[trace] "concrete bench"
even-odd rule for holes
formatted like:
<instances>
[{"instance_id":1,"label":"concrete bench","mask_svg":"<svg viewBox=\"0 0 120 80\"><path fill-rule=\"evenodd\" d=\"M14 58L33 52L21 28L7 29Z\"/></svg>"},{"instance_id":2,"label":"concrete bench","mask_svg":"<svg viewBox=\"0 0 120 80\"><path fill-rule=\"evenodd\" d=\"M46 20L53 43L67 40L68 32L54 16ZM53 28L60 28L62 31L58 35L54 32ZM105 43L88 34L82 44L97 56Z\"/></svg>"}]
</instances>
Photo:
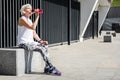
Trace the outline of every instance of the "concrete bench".
<instances>
[{"instance_id":1,"label":"concrete bench","mask_svg":"<svg viewBox=\"0 0 120 80\"><path fill-rule=\"evenodd\" d=\"M20 76L26 74L24 73L35 72L39 72L41 71L43 67L41 67L45 64L43 64L41 54L38 52L31 52L27 53L27 51L21 48L0 48L0 75L11 75Z\"/></svg>"},{"instance_id":2,"label":"concrete bench","mask_svg":"<svg viewBox=\"0 0 120 80\"><path fill-rule=\"evenodd\" d=\"M101 34L103 37L103 41L106 42L112 42L112 37L115 37L116 35L115 31L102 31Z\"/></svg>"},{"instance_id":3,"label":"concrete bench","mask_svg":"<svg viewBox=\"0 0 120 80\"><path fill-rule=\"evenodd\" d=\"M115 37L116 32L111 30L112 31L101 31L101 34L102 36L107 35L113 35L111 36Z\"/></svg>"}]
</instances>

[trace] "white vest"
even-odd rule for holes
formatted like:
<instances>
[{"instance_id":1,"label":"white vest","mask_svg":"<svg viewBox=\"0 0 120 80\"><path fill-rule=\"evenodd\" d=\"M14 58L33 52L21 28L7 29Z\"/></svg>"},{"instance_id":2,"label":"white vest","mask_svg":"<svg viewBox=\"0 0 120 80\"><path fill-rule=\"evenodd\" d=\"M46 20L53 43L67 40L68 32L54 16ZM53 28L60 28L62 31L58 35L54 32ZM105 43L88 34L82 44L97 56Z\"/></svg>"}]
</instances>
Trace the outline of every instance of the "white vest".
<instances>
[{"instance_id":1,"label":"white vest","mask_svg":"<svg viewBox=\"0 0 120 80\"><path fill-rule=\"evenodd\" d=\"M18 24L18 33L17 40L17 44L25 43L29 43L34 42L33 35L33 30L31 29L29 29L24 26L19 26ZM32 21L24 16L22 16L22 19L26 20L24 21L29 21L29 24L32 25Z\"/></svg>"}]
</instances>

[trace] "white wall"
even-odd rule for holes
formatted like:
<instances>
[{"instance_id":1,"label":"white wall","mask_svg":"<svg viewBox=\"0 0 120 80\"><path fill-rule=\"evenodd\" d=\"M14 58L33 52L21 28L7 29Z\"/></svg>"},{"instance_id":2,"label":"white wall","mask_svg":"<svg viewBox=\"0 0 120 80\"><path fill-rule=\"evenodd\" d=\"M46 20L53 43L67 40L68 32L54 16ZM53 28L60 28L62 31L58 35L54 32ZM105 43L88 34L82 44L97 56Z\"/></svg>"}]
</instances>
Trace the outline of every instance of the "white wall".
<instances>
[{"instance_id":1,"label":"white wall","mask_svg":"<svg viewBox=\"0 0 120 80\"><path fill-rule=\"evenodd\" d=\"M98 27L99 31L98 29L99 32L103 24L105 19L106 19L107 14L111 6L111 4L113 0L111 0L111 3L110 3L106 0L99 0L99 5L98 9L99 13L99 18L98 22L99 20Z\"/></svg>"},{"instance_id":2,"label":"white wall","mask_svg":"<svg viewBox=\"0 0 120 80\"><path fill-rule=\"evenodd\" d=\"M98 24L98 28L99 30L98 31L101 29L102 25L103 24L109 10L111 5L112 4L107 1L109 0L77 0L81 2L81 15L80 30L80 41L82 42L83 41L83 37L88 25L94 11L99 11L99 15L98 20L99 18L98 22L99 20Z\"/></svg>"},{"instance_id":3,"label":"white wall","mask_svg":"<svg viewBox=\"0 0 120 80\"><path fill-rule=\"evenodd\" d=\"M98 23L98 27L99 31L98 29L99 32L103 24L105 19L106 19L107 14L110 8L110 6L100 6L98 10L99 12L99 18Z\"/></svg>"},{"instance_id":4,"label":"white wall","mask_svg":"<svg viewBox=\"0 0 120 80\"><path fill-rule=\"evenodd\" d=\"M86 30L92 15L97 5L98 1L99 0L80 0L81 4L81 16L80 29L80 41L83 41L83 36Z\"/></svg>"}]
</instances>

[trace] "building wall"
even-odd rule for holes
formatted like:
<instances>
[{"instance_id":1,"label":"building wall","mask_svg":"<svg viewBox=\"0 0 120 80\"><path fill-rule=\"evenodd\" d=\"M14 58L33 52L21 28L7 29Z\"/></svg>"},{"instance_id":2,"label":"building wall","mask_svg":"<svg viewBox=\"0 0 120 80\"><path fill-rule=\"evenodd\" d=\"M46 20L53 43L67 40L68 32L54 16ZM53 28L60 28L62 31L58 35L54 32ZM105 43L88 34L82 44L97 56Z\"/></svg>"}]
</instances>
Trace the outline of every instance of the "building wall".
<instances>
[{"instance_id":1,"label":"building wall","mask_svg":"<svg viewBox=\"0 0 120 80\"><path fill-rule=\"evenodd\" d=\"M92 17L94 11L98 11L98 30L97 30L99 34L99 30L101 29L101 25L102 26L108 12L111 4L112 2L112 0L111 1L107 0L79 0L81 3L81 20L80 31L81 29L80 33L81 31L80 36L80 41L82 42L84 40L83 36L85 35L88 25L89 24Z\"/></svg>"},{"instance_id":2,"label":"building wall","mask_svg":"<svg viewBox=\"0 0 120 80\"><path fill-rule=\"evenodd\" d=\"M94 12L88 25L83 37L85 39L91 39L89 38L95 39L93 38L98 37L98 13L99 15L98 11L94 11Z\"/></svg>"},{"instance_id":3,"label":"building wall","mask_svg":"<svg viewBox=\"0 0 120 80\"><path fill-rule=\"evenodd\" d=\"M107 15L110 8L110 6L100 6L99 9L99 18L98 27L99 31L98 29L99 32L105 20Z\"/></svg>"},{"instance_id":4,"label":"building wall","mask_svg":"<svg viewBox=\"0 0 120 80\"><path fill-rule=\"evenodd\" d=\"M116 6L118 7L111 7L108 13L107 18L120 18L120 6Z\"/></svg>"},{"instance_id":5,"label":"building wall","mask_svg":"<svg viewBox=\"0 0 120 80\"><path fill-rule=\"evenodd\" d=\"M98 2L98 0L81 0L81 19L80 32L81 32L80 35L80 41L83 41L83 37L89 23L93 13Z\"/></svg>"},{"instance_id":6,"label":"building wall","mask_svg":"<svg viewBox=\"0 0 120 80\"><path fill-rule=\"evenodd\" d=\"M102 29L99 31L104 30L114 30L119 33L120 31L120 27L119 29L120 25L119 27L120 18L120 14L119 10L120 12L120 7L111 7L108 13L103 25L102 24Z\"/></svg>"}]
</instances>

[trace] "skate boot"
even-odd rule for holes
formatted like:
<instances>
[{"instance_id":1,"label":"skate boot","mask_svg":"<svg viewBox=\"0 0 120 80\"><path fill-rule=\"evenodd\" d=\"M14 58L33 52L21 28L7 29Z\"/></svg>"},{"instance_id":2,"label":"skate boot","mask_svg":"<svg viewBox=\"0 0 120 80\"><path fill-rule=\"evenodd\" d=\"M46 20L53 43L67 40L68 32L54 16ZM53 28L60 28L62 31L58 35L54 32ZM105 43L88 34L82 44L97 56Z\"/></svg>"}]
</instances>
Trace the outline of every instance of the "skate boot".
<instances>
[{"instance_id":1,"label":"skate boot","mask_svg":"<svg viewBox=\"0 0 120 80\"><path fill-rule=\"evenodd\" d=\"M61 76L61 72L54 67L46 67L45 66L44 73L49 74L60 76Z\"/></svg>"}]
</instances>

